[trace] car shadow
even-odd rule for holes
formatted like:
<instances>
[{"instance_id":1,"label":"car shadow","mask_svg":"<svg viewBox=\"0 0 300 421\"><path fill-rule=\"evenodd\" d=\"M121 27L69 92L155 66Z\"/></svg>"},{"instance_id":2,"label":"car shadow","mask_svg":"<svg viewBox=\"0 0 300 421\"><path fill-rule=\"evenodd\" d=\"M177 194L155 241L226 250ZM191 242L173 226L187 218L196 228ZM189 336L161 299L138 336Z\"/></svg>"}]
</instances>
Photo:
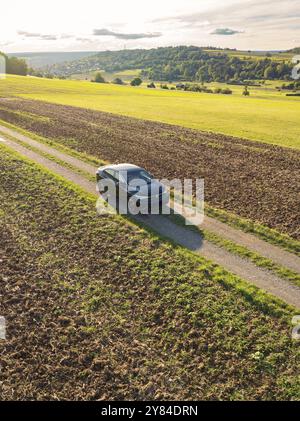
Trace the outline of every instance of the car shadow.
<instances>
[{"instance_id":1,"label":"car shadow","mask_svg":"<svg viewBox=\"0 0 300 421\"><path fill-rule=\"evenodd\" d=\"M165 241L181 246L193 251L198 251L203 247L204 241L204 234L198 226L192 225L186 225L186 220L183 215L178 213L170 206L164 206L163 213L155 214L150 213L146 214L140 213L135 215L128 213L124 213L126 207L121 207L122 211L120 213L120 206L115 206L112 207L116 213L140 226L151 234L157 235Z\"/></svg>"}]
</instances>

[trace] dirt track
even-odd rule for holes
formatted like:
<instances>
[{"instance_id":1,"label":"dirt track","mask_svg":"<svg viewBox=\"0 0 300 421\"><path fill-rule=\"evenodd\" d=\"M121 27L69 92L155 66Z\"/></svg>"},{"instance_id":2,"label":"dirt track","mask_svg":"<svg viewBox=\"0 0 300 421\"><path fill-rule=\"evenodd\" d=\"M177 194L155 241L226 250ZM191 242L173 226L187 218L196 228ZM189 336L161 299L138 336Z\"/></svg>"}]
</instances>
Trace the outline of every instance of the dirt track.
<instances>
[{"instance_id":1,"label":"dirt track","mask_svg":"<svg viewBox=\"0 0 300 421\"><path fill-rule=\"evenodd\" d=\"M286 267L295 272L300 272L300 258L276 246L266 242L253 235L234 228L211 217L205 216L203 223L201 224L201 228L219 235L228 240L232 241L249 249L263 256L284 267ZM1 133L7 134L27 144L32 147L39 149L40 151L51 155L59 159L92 175L95 173L95 167L79 159L59 151L52 147L34 140L6 127L0 125L0 141L1 139Z\"/></svg>"},{"instance_id":2,"label":"dirt track","mask_svg":"<svg viewBox=\"0 0 300 421\"><path fill-rule=\"evenodd\" d=\"M295 150L203 132L165 124L134 119L101 112L22 99L9 99L1 98L0 103L0 118L4 120L78 150L112 162L132 162L147 168L159 178L186 178L205 177L206 200L212 205L235 213L286 233L299 239L300 152Z\"/></svg>"},{"instance_id":3,"label":"dirt track","mask_svg":"<svg viewBox=\"0 0 300 421\"><path fill-rule=\"evenodd\" d=\"M156 215L150 217L140 218L140 221L161 234L171 239L181 245L219 264L231 272L267 291L295 307L300 308L300 288L285 281L268 272L257 267L252 263L232 254L225 250L220 248L201 238L200 234L189 230L184 227L179 226L162 216ZM59 174L80 186L90 193L96 193L96 189L95 184L74 172L54 162L43 157L37 153L27 149L23 146L8 139L2 138L8 146ZM76 159L45 145L40 145L41 149L88 172L95 173L94 168ZM299 268L298 258L295 256L294 264ZM31 141L31 146L39 146L38 142ZM23 137L23 140L27 139L30 144L30 139ZM268 250L268 243L264 245ZM286 252L282 251L283 254L282 259ZM23 136L16 134L19 138ZM243 234L247 237L249 234ZM280 256L280 248L278 252ZM294 257L290 254L290 258Z\"/></svg>"}]
</instances>

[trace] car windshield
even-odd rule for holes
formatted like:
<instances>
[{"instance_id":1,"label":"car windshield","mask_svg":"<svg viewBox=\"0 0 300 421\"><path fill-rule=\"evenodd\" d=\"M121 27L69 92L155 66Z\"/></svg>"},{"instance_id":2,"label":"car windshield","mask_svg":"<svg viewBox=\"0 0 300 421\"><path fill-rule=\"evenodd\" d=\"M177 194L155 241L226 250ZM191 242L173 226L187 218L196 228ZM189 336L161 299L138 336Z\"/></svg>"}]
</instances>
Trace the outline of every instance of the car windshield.
<instances>
[{"instance_id":1,"label":"car windshield","mask_svg":"<svg viewBox=\"0 0 300 421\"><path fill-rule=\"evenodd\" d=\"M127 171L127 181L128 185L132 180L142 180L146 181L147 184L150 184L153 177L147 172L144 170L137 170L133 171Z\"/></svg>"}]
</instances>

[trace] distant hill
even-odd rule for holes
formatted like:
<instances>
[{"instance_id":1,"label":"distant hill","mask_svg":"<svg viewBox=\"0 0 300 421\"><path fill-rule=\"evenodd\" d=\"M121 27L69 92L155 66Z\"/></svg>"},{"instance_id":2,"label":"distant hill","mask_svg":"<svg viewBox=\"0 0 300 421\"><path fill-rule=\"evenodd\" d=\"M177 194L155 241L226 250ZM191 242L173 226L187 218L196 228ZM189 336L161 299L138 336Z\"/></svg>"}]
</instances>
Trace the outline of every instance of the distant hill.
<instances>
[{"instance_id":1,"label":"distant hill","mask_svg":"<svg viewBox=\"0 0 300 421\"><path fill-rule=\"evenodd\" d=\"M234 50L226 50L188 46L180 46L176 47L163 47L145 50L141 49L114 51L105 51L73 61L51 65L47 68L48 72L58 76L69 76L77 74L85 74L97 71L116 72L132 69L141 69L141 76L149 80L164 81L193 81L208 82L215 81L224 82L269 79L290 79L292 65L287 57L277 55L275 60L272 53L241 52Z\"/></svg>"},{"instance_id":2,"label":"distant hill","mask_svg":"<svg viewBox=\"0 0 300 421\"><path fill-rule=\"evenodd\" d=\"M10 53L6 55L13 56L18 58L23 59L27 62L28 66L37 69L44 69L48 66L61 63L68 61L80 60L82 58L96 54L98 52L88 52L47 52L29 53Z\"/></svg>"}]
</instances>

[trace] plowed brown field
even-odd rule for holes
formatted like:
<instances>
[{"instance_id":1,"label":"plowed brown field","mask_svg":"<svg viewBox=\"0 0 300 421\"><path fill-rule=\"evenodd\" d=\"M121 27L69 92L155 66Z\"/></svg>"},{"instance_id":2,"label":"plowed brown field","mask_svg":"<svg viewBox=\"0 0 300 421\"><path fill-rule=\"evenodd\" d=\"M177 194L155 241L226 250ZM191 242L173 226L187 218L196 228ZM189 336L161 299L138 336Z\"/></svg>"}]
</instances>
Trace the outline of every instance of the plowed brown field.
<instances>
[{"instance_id":1,"label":"plowed brown field","mask_svg":"<svg viewBox=\"0 0 300 421\"><path fill-rule=\"evenodd\" d=\"M78 150L112 162L131 162L147 168L158 178L205 178L206 200L210 205L229 211L276 229L299 239L300 155L299 151L261 143L159 123L135 119L102 112L23 99L1 98L0 103L0 118L34 133L55 140L60 143Z\"/></svg>"}]
</instances>

